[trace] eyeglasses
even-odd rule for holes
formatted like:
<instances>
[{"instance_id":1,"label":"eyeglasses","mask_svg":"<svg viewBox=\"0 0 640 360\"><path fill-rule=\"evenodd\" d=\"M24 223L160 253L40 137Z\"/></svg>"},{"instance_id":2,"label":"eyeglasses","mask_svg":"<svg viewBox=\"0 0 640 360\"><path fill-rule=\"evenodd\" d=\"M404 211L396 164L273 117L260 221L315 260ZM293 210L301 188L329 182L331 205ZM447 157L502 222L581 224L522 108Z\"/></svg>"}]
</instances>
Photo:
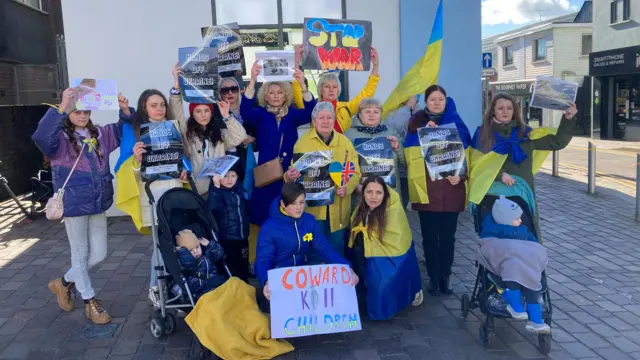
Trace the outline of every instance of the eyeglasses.
<instances>
[{"instance_id":1,"label":"eyeglasses","mask_svg":"<svg viewBox=\"0 0 640 360\"><path fill-rule=\"evenodd\" d=\"M235 86L231 87L225 87L220 89L220 93L223 94L234 93L238 93L239 89L239 87L238 86Z\"/></svg>"}]
</instances>

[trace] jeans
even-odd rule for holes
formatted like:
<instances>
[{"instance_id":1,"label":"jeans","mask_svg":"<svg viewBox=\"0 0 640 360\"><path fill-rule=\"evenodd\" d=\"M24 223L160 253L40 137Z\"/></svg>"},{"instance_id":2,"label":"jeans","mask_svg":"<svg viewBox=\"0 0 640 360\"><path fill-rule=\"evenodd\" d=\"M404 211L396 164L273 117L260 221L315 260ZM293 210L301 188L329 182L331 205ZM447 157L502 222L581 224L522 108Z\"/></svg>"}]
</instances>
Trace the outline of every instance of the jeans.
<instances>
[{"instance_id":1,"label":"jeans","mask_svg":"<svg viewBox=\"0 0 640 360\"><path fill-rule=\"evenodd\" d=\"M453 263L455 251L455 235L459 213L447 212L436 212L420 211L419 214L421 229L423 240L423 246L428 276L433 280L437 280L451 275L451 270Z\"/></svg>"},{"instance_id":2,"label":"jeans","mask_svg":"<svg viewBox=\"0 0 640 360\"><path fill-rule=\"evenodd\" d=\"M95 297L95 292L91 284L89 274L89 270L104 260L107 255L107 222L106 213L75 217L65 217L64 222L70 246L72 266L64 276L65 281L75 283L76 288L84 300L87 300Z\"/></svg>"}]
</instances>

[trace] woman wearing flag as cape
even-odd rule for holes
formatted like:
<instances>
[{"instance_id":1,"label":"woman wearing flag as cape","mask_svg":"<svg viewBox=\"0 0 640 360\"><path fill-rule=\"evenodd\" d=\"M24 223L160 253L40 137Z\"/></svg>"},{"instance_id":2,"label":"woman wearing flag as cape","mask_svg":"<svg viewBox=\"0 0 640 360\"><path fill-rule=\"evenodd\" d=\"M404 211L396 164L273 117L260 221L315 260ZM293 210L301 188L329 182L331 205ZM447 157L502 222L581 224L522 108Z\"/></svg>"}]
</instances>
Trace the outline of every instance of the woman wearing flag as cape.
<instances>
[{"instance_id":1,"label":"woman wearing flag as cape","mask_svg":"<svg viewBox=\"0 0 640 360\"><path fill-rule=\"evenodd\" d=\"M469 201L474 204L479 204L492 187L501 183L511 188L515 186L525 186L524 192L532 192L535 196L534 176L540 169L549 152L563 149L570 143L572 136L573 119L577 113L575 103L566 110L558 129L542 128L532 129L525 124L522 118L520 109L511 96L504 94L497 94L493 99L490 107L483 119L483 123L475 132L469 153L470 181L469 192ZM539 241L541 241L538 212L534 211L534 223Z\"/></svg>"}]
</instances>

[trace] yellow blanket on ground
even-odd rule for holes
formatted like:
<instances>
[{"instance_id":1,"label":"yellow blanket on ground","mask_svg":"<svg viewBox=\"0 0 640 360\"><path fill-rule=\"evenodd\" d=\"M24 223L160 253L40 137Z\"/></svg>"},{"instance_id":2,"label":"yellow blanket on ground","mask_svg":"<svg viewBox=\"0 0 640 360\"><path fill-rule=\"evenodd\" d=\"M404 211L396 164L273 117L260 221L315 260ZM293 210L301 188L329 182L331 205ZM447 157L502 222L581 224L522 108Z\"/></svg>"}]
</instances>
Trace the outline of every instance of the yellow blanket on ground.
<instances>
[{"instance_id":1,"label":"yellow blanket on ground","mask_svg":"<svg viewBox=\"0 0 640 360\"><path fill-rule=\"evenodd\" d=\"M232 276L226 283L214 290L202 296L197 303L195 309L184 319L202 344L223 359L246 360L270 359L295 350L288 341L271 339L269 319L259 310L255 296L255 288Z\"/></svg>"}]
</instances>

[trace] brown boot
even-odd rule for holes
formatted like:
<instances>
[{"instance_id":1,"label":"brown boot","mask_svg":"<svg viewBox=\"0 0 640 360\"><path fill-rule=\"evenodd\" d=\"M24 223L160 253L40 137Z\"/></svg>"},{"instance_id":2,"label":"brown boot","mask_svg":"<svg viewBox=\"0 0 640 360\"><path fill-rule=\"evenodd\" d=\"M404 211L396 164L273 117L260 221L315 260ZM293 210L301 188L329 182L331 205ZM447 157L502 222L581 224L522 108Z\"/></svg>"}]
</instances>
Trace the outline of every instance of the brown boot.
<instances>
[{"instance_id":1,"label":"brown boot","mask_svg":"<svg viewBox=\"0 0 640 360\"><path fill-rule=\"evenodd\" d=\"M112 321L110 316L103 307L99 301L93 298L86 303L85 308L85 313L88 319L99 325L107 324Z\"/></svg>"},{"instance_id":2,"label":"brown boot","mask_svg":"<svg viewBox=\"0 0 640 360\"><path fill-rule=\"evenodd\" d=\"M73 303L70 297L70 293L73 287L73 283L72 283L65 287L62 283L62 278L58 278L53 280L48 283L48 287L51 292L57 297L57 301L61 309L67 312L73 311L74 307Z\"/></svg>"}]
</instances>

